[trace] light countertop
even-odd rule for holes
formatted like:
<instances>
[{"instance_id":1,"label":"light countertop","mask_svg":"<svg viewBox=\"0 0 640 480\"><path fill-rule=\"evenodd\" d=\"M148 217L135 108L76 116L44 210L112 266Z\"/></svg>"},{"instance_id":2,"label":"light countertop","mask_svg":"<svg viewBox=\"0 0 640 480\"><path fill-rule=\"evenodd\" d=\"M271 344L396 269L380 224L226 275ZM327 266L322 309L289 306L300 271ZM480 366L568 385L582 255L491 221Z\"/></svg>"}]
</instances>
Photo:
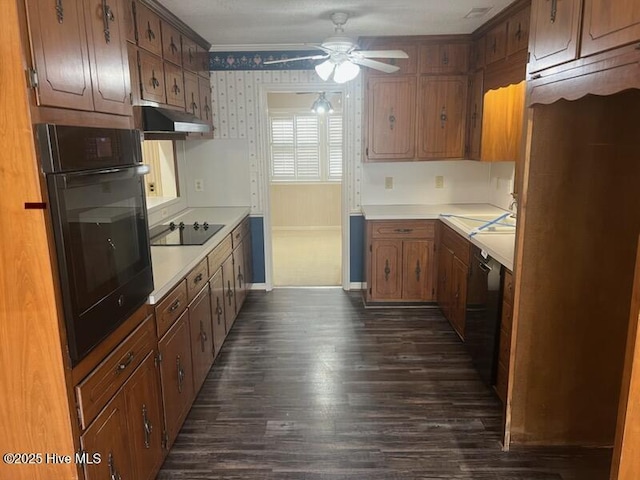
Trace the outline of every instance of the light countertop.
<instances>
[{"instance_id":1,"label":"light countertop","mask_svg":"<svg viewBox=\"0 0 640 480\"><path fill-rule=\"evenodd\" d=\"M507 211L489 204L437 204L435 205L362 205L362 211L366 220L404 220L427 219L439 219L461 235L469 239L471 243L479 247L509 270L513 270L513 264L515 244L515 228L513 233L480 233L470 236L471 230L442 215L454 215L472 217L476 215L494 215L498 216Z\"/></svg>"},{"instance_id":2,"label":"light countertop","mask_svg":"<svg viewBox=\"0 0 640 480\"><path fill-rule=\"evenodd\" d=\"M151 249L154 289L149 296L148 304L157 304L171 289L180 280L193 268L235 228L250 211L249 207L213 207L211 208L190 208L175 217L165 219L162 223L168 223L169 221L191 223L197 221L201 223L205 221L211 224L221 224L225 226L203 245L191 246L152 246Z\"/></svg>"}]
</instances>

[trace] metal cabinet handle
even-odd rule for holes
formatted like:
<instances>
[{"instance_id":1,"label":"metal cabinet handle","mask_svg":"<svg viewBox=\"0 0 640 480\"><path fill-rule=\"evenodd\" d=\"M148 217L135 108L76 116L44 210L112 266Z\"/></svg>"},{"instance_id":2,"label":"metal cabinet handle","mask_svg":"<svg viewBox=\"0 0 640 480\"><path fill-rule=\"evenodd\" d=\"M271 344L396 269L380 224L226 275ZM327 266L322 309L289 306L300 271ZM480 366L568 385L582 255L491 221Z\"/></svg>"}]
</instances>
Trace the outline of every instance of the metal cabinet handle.
<instances>
[{"instance_id":1,"label":"metal cabinet handle","mask_svg":"<svg viewBox=\"0 0 640 480\"><path fill-rule=\"evenodd\" d=\"M154 32L151 27L150 22L148 22L147 35L147 36L150 42L151 41L155 40L156 37Z\"/></svg>"},{"instance_id":2,"label":"metal cabinet handle","mask_svg":"<svg viewBox=\"0 0 640 480\"><path fill-rule=\"evenodd\" d=\"M393 131L395 126L396 118L394 114L392 109L391 113L388 118L389 124L389 129Z\"/></svg>"},{"instance_id":3,"label":"metal cabinet handle","mask_svg":"<svg viewBox=\"0 0 640 480\"><path fill-rule=\"evenodd\" d=\"M181 304L180 300L178 299L173 303L169 309L170 312L173 312L179 308Z\"/></svg>"},{"instance_id":4,"label":"metal cabinet handle","mask_svg":"<svg viewBox=\"0 0 640 480\"><path fill-rule=\"evenodd\" d=\"M56 7L55 5L57 19L58 23L62 24L64 20L64 12L63 1L61 0L56 0Z\"/></svg>"},{"instance_id":5,"label":"metal cabinet handle","mask_svg":"<svg viewBox=\"0 0 640 480\"><path fill-rule=\"evenodd\" d=\"M204 322L200 321L200 335L201 345L201 349L204 354L205 350L205 345L207 341L207 335L204 329L203 323Z\"/></svg>"},{"instance_id":6,"label":"metal cabinet handle","mask_svg":"<svg viewBox=\"0 0 640 480\"><path fill-rule=\"evenodd\" d=\"M171 36L170 40L170 44L169 46L171 50L174 54L177 53L178 49L174 42L173 36Z\"/></svg>"},{"instance_id":7,"label":"metal cabinet handle","mask_svg":"<svg viewBox=\"0 0 640 480\"><path fill-rule=\"evenodd\" d=\"M394 232L399 233L409 233L413 232L413 229L411 228L398 228L394 229Z\"/></svg>"},{"instance_id":8,"label":"metal cabinet handle","mask_svg":"<svg viewBox=\"0 0 640 480\"><path fill-rule=\"evenodd\" d=\"M243 276L242 272L241 271L241 267L239 264L238 269L238 274L237 276L239 284L239 288L242 288Z\"/></svg>"},{"instance_id":9,"label":"metal cabinet handle","mask_svg":"<svg viewBox=\"0 0 640 480\"><path fill-rule=\"evenodd\" d=\"M174 87L173 85L172 89L174 93L174 94L178 95L180 92L181 91L177 83L177 79L174 78Z\"/></svg>"},{"instance_id":10,"label":"metal cabinet handle","mask_svg":"<svg viewBox=\"0 0 640 480\"><path fill-rule=\"evenodd\" d=\"M449 58L448 53L445 49L442 60L443 65L448 65L449 63Z\"/></svg>"},{"instance_id":11,"label":"metal cabinet handle","mask_svg":"<svg viewBox=\"0 0 640 480\"><path fill-rule=\"evenodd\" d=\"M109 480L121 480L121 477L119 473L118 473L114 463L113 456L112 452L110 452L108 458L109 475Z\"/></svg>"},{"instance_id":12,"label":"metal cabinet handle","mask_svg":"<svg viewBox=\"0 0 640 480\"><path fill-rule=\"evenodd\" d=\"M181 359L179 354L176 358L177 370L178 389L179 393L182 393L183 389L183 384L185 377L185 372L181 364Z\"/></svg>"},{"instance_id":13,"label":"metal cabinet handle","mask_svg":"<svg viewBox=\"0 0 640 480\"><path fill-rule=\"evenodd\" d=\"M147 409L146 404L143 404L142 409L143 420L144 436L144 445L146 449L150 449L150 436L153 430L153 426L149 420L147 414Z\"/></svg>"},{"instance_id":14,"label":"metal cabinet handle","mask_svg":"<svg viewBox=\"0 0 640 480\"><path fill-rule=\"evenodd\" d=\"M110 27L109 23L115 21L115 16L111 7L107 4L106 0L102 0L103 20L105 41L107 44L110 43L111 39Z\"/></svg>"},{"instance_id":15,"label":"metal cabinet handle","mask_svg":"<svg viewBox=\"0 0 640 480\"><path fill-rule=\"evenodd\" d=\"M152 69L151 84L152 88L155 89L160 85L160 83L156 77L155 74L155 70Z\"/></svg>"},{"instance_id":16,"label":"metal cabinet handle","mask_svg":"<svg viewBox=\"0 0 640 480\"><path fill-rule=\"evenodd\" d=\"M446 112L446 108L443 106L440 114L441 128L445 129L446 122L448 118Z\"/></svg>"},{"instance_id":17,"label":"metal cabinet handle","mask_svg":"<svg viewBox=\"0 0 640 480\"><path fill-rule=\"evenodd\" d=\"M219 297L216 297L216 302L217 306L216 308L217 322L219 326L221 323L221 317L223 313L223 310L220 304L220 300Z\"/></svg>"},{"instance_id":18,"label":"metal cabinet handle","mask_svg":"<svg viewBox=\"0 0 640 480\"><path fill-rule=\"evenodd\" d=\"M229 306L231 306L231 301L233 296L233 292L230 284L230 280L228 280L228 286L226 296L227 294Z\"/></svg>"},{"instance_id":19,"label":"metal cabinet handle","mask_svg":"<svg viewBox=\"0 0 640 480\"><path fill-rule=\"evenodd\" d=\"M127 356L125 360L118 365L115 370L115 373L118 374L124 370L131 364L133 360L135 355L132 351L130 351Z\"/></svg>"},{"instance_id":20,"label":"metal cabinet handle","mask_svg":"<svg viewBox=\"0 0 640 480\"><path fill-rule=\"evenodd\" d=\"M557 0L551 0L551 4L550 21L551 23L555 23L557 15Z\"/></svg>"},{"instance_id":21,"label":"metal cabinet handle","mask_svg":"<svg viewBox=\"0 0 640 480\"><path fill-rule=\"evenodd\" d=\"M391 270L389 265L389 261L387 258L385 261L384 275L385 273L385 281L388 281Z\"/></svg>"},{"instance_id":22,"label":"metal cabinet handle","mask_svg":"<svg viewBox=\"0 0 640 480\"><path fill-rule=\"evenodd\" d=\"M420 260L418 259L416 263L416 267L415 271L416 275L416 279L419 283L420 279L421 271L420 263Z\"/></svg>"},{"instance_id":23,"label":"metal cabinet handle","mask_svg":"<svg viewBox=\"0 0 640 480\"><path fill-rule=\"evenodd\" d=\"M518 28L514 35L519 40L521 40L522 34L521 22L518 23Z\"/></svg>"},{"instance_id":24,"label":"metal cabinet handle","mask_svg":"<svg viewBox=\"0 0 640 480\"><path fill-rule=\"evenodd\" d=\"M203 277L203 275L204 274L200 273L193 279L194 284L197 284L202 281Z\"/></svg>"}]
</instances>

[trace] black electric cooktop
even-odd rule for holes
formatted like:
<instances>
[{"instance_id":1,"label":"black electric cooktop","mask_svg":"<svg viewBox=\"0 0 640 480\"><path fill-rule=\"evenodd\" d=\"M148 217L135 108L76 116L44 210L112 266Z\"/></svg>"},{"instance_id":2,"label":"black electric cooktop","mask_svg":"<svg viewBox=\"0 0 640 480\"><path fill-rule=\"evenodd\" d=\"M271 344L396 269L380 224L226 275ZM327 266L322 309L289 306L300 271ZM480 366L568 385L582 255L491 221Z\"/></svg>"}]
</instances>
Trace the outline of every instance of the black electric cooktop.
<instances>
[{"instance_id":1,"label":"black electric cooktop","mask_svg":"<svg viewBox=\"0 0 640 480\"><path fill-rule=\"evenodd\" d=\"M220 230L224 225L215 224L211 225L206 222L201 223L197 222L193 224L177 223L172 222L169 224L165 224L154 227L150 229L150 245L155 246L197 245L202 245Z\"/></svg>"}]
</instances>

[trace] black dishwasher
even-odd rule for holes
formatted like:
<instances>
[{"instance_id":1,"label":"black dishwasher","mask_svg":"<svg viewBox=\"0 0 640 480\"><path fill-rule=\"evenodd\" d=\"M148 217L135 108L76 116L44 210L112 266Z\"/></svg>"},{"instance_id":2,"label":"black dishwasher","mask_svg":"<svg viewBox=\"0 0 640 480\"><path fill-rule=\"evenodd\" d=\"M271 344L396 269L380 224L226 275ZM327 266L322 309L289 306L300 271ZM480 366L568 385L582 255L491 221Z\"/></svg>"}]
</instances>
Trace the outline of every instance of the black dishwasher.
<instances>
[{"instance_id":1,"label":"black dishwasher","mask_svg":"<svg viewBox=\"0 0 640 480\"><path fill-rule=\"evenodd\" d=\"M502 268L501 264L491 257L483 253L481 249L472 244L468 283L466 312L465 335L465 342L475 366L484 382L488 385L493 385L495 381L497 368L501 306L501 284Z\"/></svg>"}]
</instances>

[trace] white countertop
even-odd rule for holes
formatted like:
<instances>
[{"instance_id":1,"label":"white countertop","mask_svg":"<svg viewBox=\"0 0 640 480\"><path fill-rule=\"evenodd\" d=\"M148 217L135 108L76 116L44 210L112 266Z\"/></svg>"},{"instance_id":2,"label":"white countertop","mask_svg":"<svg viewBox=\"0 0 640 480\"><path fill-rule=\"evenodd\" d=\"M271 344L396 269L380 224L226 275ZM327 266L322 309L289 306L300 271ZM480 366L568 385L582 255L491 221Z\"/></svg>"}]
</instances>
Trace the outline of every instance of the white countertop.
<instances>
[{"instance_id":1,"label":"white countertop","mask_svg":"<svg viewBox=\"0 0 640 480\"><path fill-rule=\"evenodd\" d=\"M190 208L173 218L163 220L163 224L170 221L190 223L197 221L201 223L205 221L211 224L221 224L225 226L203 245L193 246L152 246L151 249L154 289L149 296L148 304L156 304L170 291L172 287L203 259L217 245L231 232L250 211L249 207L213 207L209 208Z\"/></svg>"},{"instance_id":2,"label":"white countertop","mask_svg":"<svg viewBox=\"0 0 640 480\"><path fill-rule=\"evenodd\" d=\"M509 270L513 270L513 264L515 244L515 228L513 233L480 233L470 236L471 230L460 225L441 215L456 215L463 216L484 215L499 215L507 211L489 204L436 204L434 205L362 205L362 211L366 220L390 220L439 219L461 235L469 239L471 243L479 247Z\"/></svg>"}]
</instances>

